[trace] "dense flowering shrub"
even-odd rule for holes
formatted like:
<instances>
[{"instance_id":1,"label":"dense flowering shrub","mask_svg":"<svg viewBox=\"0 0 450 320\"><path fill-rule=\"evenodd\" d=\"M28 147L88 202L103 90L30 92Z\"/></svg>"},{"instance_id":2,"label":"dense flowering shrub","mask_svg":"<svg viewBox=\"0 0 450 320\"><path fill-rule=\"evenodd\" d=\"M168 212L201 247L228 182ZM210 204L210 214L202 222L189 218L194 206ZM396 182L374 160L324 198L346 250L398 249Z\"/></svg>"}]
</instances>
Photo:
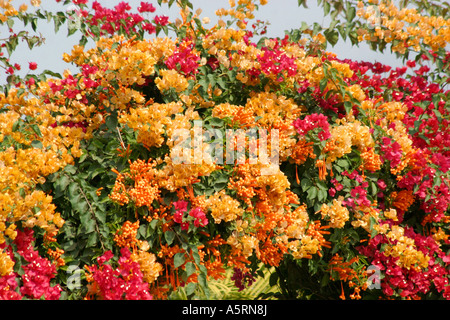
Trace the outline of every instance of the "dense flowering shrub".
<instances>
[{"instance_id":1,"label":"dense flowering shrub","mask_svg":"<svg viewBox=\"0 0 450 320\"><path fill-rule=\"evenodd\" d=\"M434 14L428 15L380 3L381 22L373 29L373 1L330 7L330 2L322 2L326 13L336 16L344 9L345 25L336 20L331 28L304 25L280 38L254 38L266 28L249 24L257 7L267 1L230 1L230 9L218 9L219 23L207 29L189 1L177 1L181 16L174 21L158 14L154 5L143 1L135 10L125 1L107 9L97 2L65 0L64 5L75 4L80 22L78 29L69 23L69 34L81 33L80 43L62 58L80 69L76 74L45 71L40 75L27 74L23 79L14 73L21 68L8 59L1 60L10 76L0 95L0 298L5 299L169 299L182 289L190 299L208 290L208 282L222 278L231 267L236 286L242 290L256 281L261 270L271 269L270 284L279 286L277 298L336 298L449 299L449 238L450 170L449 91L445 89L448 60L448 18ZM384 64L347 60L326 51L326 44L335 44L340 34L355 43L367 40L384 47L392 42L392 50L405 57L406 66L394 69ZM38 18L53 19L58 28L69 19L68 13L28 12L25 6L16 11L10 1L2 1L0 21L22 20L25 24ZM430 37L399 22L420 23L434 31ZM4 40L9 53L14 51L14 36ZM94 48L86 49L87 38L95 41ZM417 53L415 59L407 58L408 48ZM262 150L276 163L263 161ZM23 33L22 37L35 44L38 40ZM29 62L29 70L36 70L37 63ZM37 8L41 1L32 1Z\"/></svg>"}]
</instances>

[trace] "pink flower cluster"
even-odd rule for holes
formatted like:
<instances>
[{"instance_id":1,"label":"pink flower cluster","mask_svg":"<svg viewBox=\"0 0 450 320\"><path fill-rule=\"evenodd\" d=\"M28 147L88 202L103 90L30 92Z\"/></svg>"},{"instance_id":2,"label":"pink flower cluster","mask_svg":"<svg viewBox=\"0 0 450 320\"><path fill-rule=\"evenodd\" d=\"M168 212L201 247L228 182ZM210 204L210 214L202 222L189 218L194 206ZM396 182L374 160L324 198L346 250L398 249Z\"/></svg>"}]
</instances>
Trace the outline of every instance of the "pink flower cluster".
<instances>
[{"instance_id":1,"label":"pink flower cluster","mask_svg":"<svg viewBox=\"0 0 450 320\"><path fill-rule=\"evenodd\" d=\"M90 19L89 24L94 26L101 25L99 28L109 34L113 34L119 31L122 26L128 35L131 31L135 31L134 26L144 20L144 19L141 15L137 14L133 14L128 12L132 8L129 4L125 2L121 2L112 9L109 9L102 6L98 1L94 1L92 7L95 11L94 16ZM121 21L124 23L117 23Z\"/></svg>"},{"instance_id":2,"label":"pink flower cluster","mask_svg":"<svg viewBox=\"0 0 450 320\"><path fill-rule=\"evenodd\" d=\"M176 70L186 75L192 75L198 73L198 62L201 58L193 52L192 49L192 44L190 45L181 47L176 50L170 57L166 59L165 64L170 69Z\"/></svg>"},{"instance_id":3,"label":"pink flower cluster","mask_svg":"<svg viewBox=\"0 0 450 320\"><path fill-rule=\"evenodd\" d=\"M281 75L283 71L286 71L288 76L291 77L296 75L298 69L294 58L290 58L281 50L275 48L271 49L266 47L262 48L263 54L257 57L257 59L260 64L262 71L267 75ZM277 81L283 81L283 77L279 76Z\"/></svg>"},{"instance_id":4,"label":"pink flower cluster","mask_svg":"<svg viewBox=\"0 0 450 320\"><path fill-rule=\"evenodd\" d=\"M442 294L444 298L450 299L449 272L446 267L450 261L450 257L444 253L437 242L430 236L425 236L415 233L411 227L405 227L405 236L413 239L418 251L422 251L425 255L430 257L427 268L421 270L416 268L408 268L400 267L397 263L399 257L387 256L383 253L382 247L391 241L385 235L379 234L369 240L369 245L358 247L359 252L369 258L372 265L379 267L384 276L381 282L381 288L386 296L392 296L397 293L404 298L414 298L421 294L424 295L434 289ZM444 261L444 267L438 260ZM390 244L395 245L395 243Z\"/></svg>"},{"instance_id":5,"label":"pink flower cluster","mask_svg":"<svg viewBox=\"0 0 450 320\"><path fill-rule=\"evenodd\" d=\"M398 187L413 191L415 196L420 200L420 206L428 216L429 221L439 222L446 213L450 205L450 182L446 174L450 168L450 129L449 110L444 99L436 99L437 94L450 92L442 90L439 85L428 81L422 75L429 71L427 68L421 67L415 70L416 66L416 61L407 61L406 66L393 69L380 63L358 62L350 60L341 61L347 63L355 74L347 80L349 84L359 84L364 90L368 90L374 99L381 97L386 90L391 90L394 100L402 102L409 109L402 121L409 131L414 148L419 148L413 156L413 166L406 172L398 183ZM387 138L381 143L383 159L390 161L393 167L400 161L401 153L398 146ZM441 175L440 183L434 179ZM449 62L450 54L446 54L447 62ZM422 60L430 59L423 55Z\"/></svg>"},{"instance_id":6,"label":"pink flower cluster","mask_svg":"<svg viewBox=\"0 0 450 320\"><path fill-rule=\"evenodd\" d=\"M147 2L141 2L138 8L138 13L133 13L129 12L132 8L127 2L121 2L112 9L103 7L98 1L94 1L91 8L94 10L94 14L88 20L89 26L98 26L105 32L101 35L108 34L114 34L118 32L123 28L123 31L128 35L138 32L136 28L142 23L142 29L150 33L154 33L156 29L154 25L148 22L146 22L143 16L139 14L140 13L151 12L155 12L155 7L151 4ZM164 25L168 23L168 17L162 16L157 16L154 20L155 24Z\"/></svg>"},{"instance_id":7,"label":"pink flower cluster","mask_svg":"<svg viewBox=\"0 0 450 320\"><path fill-rule=\"evenodd\" d=\"M152 296L149 292L149 284L143 281L143 275L140 269L139 263L131 259L131 251L127 248L122 248L120 252L121 256L118 261L118 267L114 269L111 265L106 263L113 258L113 254L110 250L106 252L101 256L96 259L100 267L94 266L89 267L94 282L96 283L98 292L97 293L102 298L106 300L151 300Z\"/></svg>"},{"instance_id":8,"label":"pink flower cluster","mask_svg":"<svg viewBox=\"0 0 450 320\"><path fill-rule=\"evenodd\" d=\"M383 137L381 140L380 147L382 159L391 161L390 162L390 166L394 168L400 164L402 157L402 150L400 144L397 142L388 137Z\"/></svg>"},{"instance_id":9,"label":"pink flower cluster","mask_svg":"<svg viewBox=\"0 0 450 320\"><path fill-rule=\"evenodd\" d=\"M17 235L13 243L16 247L16 253L23 257L27 264L22 265L23 274L14 272L0 278L0 300L19 300L23 298L34 299L39 299L43 297L48 300L59 300L62 289L59 285L51 286L51 281L57 273L55 265L51 263L48 259L40 257L38 251L33 249L33 244L34 238L32 229L26 229L23 231L18 230ZM2 244L0 250L5 248L14 262L13 250L11 246L6 247L6 244ZM20 291L16 290L20 283Z\"/></svg>"},{"instance_id":10,"label":"pink flower cluster","mask_svg":"<svg viewBox=\"0 0 450 320\"><path fill-rule=\"evenodd\" d=\"M180 200L174 203L175 210L174 217L174 222L181 224L181 229L187 231L189 230L189 227L192 223L196 227L205 227L208 223L208 219L203 211L200 207L196 207L190 210L188 216L184 215L187 212L188 202L184 200Z\"/></svg>"},{"instance_id":11,"label":"pink flower cluster","mask_svg":"<svg viewBox=\"0 0 450 320\"><path fill-rule=\"evenodd\" d=\"M405 174L398 183L398 187L410 190L415 190L414 194L421 200L421 209L428 213L430 221L439 222L445 216L450 204L450 189L447 181L443 175L440 183L434 183L434 177L439 174L438 170L430 165L430 161L434 165L440 161L445 161L449 158L439 154L434 154L430 157L428 150L420 150L413 155L414 168ZM446 167L447 161L439 167L440 171L448 170Z\"/></svg>"},{"instance_id":12,"label":"pink flower cluster","mask_svg":"<svg viewBox=\"0 0 450 320\"><path fill-rule=\"evenodd\" d=\"M341 202L342 204L349 207L362 206L371 206L371 201L367 197L369 183L363 179L363 177L355 170L351 173L345 170L340 174L344 177L348 177L355 186L350 189L350 197ZM337 191L340 191L344 189L344 186L334 178L329 181L335 186L329 189L329 194L333 197L335 197Z\"/></svg>"},{"instance_id":13,"label":"pink flower cluster","mask_svg":"<svg viewBox=\"0 0 450 320\"><path fill-rule=\"evenodd\" d=\"M53 93L59 92L63 92L65 97L69 99L77 99L78 95L81 95L81 98L79 101L85 104L88 104L88 101L85 95L82 95L83 90L79 89L78 83L79 81L78 76L68 75L67 77L61 80L59 84L49 80L49 86ZM86 76L83 81L86 87L90 88L94 88L99 86L99 82L93 80ZM43 102L48 103L51 102L47 99ZM66 89L63 91L64 87Z\"/></svg>"},{"instance_id":14,"label":"pink flower cluster","mask_svg":"<svg viewBox=\"0 0 450 320\"><path fill-rule=\"evenodd\" d=\"M329 129L331 128L328 122L328 117L322 114L313 113L313 114L305 116L305 119L296 119L293 124L295 128L300 135L305 135L316 128L321 128L318 134L318 138L322 141L329 139L331 136Z\"/></svg>"}]
</instances>

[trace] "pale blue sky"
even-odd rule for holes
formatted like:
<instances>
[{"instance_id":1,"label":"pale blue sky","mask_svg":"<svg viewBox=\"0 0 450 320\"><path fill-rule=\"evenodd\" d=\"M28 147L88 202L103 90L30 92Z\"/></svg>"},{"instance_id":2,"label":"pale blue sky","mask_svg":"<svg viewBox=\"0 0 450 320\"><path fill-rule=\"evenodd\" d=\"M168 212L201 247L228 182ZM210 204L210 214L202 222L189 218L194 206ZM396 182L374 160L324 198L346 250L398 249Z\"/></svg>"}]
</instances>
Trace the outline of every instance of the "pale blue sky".
<instances>
[{"instance_id":1,"label":"pale blue sky","mask_svg":"<svg viewBox=\"0 0 450 320\"><path fill-rule=\"evenodd\" d=\"M58 33L54 32L53 22L47 23L41 20L38 25L38 32L42 33L46 39L45 44L30 51L26 44L21 44L16 52L12 55L12 60L21 64L23 69L20 73L22 75L27 71L28 61L34 61L38 63L38 72L47 69L57 72L62 73L64 69L71 69L74 73L76 69L62 60L62 53L71 51L72 46L78 42L80 35L76 34L67 38L67 29L63 26ZM308 9L297 6L297 0L269 0L268 4L262 7L255 13L256 19L270 22L267 37L284 37L284 31L299 28L303 20L310 24L317 22L328 26L329 20L324 19L322 9L317 7L317 1L308 1ZM339 58L348 58L356 60L377 61L394 66L399 66L400 62L387 50L382 54L371 51L366 44L362 44L358 47L354 47L340 40L334 48L330 46L328 50L336 53ZM223 7L228 8L228 0L191 0L195 9L202 8L201 17L210 17L212 26L217 20L214 11ZM151 1L158 10L154 13L149 13L149 19L156 15L167 15L173 20L178 17L178 7L174 4L170 10L165 3L162 7L158 7L156 0ZM53 0L43 0L42 7L48 10L60 11L64 7ZM99 2L104 6L112 7L121 1L114 0L100 0ZM135 10L139 5L141 0L127 0ZM0 75L0 84L4 83L5 75ZM21 30L21 24L17 23L14 29ZM4 28L0 28L0 36L5 35ZM24 1L16 0L19 5Z\"/></svg>"}]
</instances>

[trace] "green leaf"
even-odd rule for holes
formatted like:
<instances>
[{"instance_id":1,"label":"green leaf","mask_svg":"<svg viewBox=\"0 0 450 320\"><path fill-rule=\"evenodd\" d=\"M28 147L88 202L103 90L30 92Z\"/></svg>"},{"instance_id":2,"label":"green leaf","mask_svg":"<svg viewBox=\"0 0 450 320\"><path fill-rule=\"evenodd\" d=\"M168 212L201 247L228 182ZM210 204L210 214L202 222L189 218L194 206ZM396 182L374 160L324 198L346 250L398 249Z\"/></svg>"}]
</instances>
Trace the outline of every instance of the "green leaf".
<instances>
[{"instance_id":1,"label":"green leaf","mask_svg":"<svg viewBox=\"0 0 450 320\"><path fill-rule=\"evenodd\" d=\"M7 22L7 24L9 28L13 28L14 24L14 20L12 19L8 19Z\"/></svg>"},{"instance_id":2,"label":"green leaf","mask_svg":"<svg viewBox=\"0 0 450 320\"><path fill-rule=\"evenodd\" d=\"M204 273L200 273L198 276L198 282L202 287L206 288L207 286L206 274Z\"/></svg>"},{"instance_id":3,"label":"green leaf","mask_svg":"<svg viewBox=\"0 0 450 320\"><path fill-rule=\"evenodd\" d=\"M31 19L31 23L33 31L36 31L37 29L37 21L38 21L37 17L35 17Z\"/></svg>"},{"instance_id":4,"label":"green leaf","mask_svg":"<svg viewBox=\"0 0 450 320\"><path fill-rule=\"evenodd\" d=\"M87 213L83 215L83 227L85 228L85 232L88 234L92 233L95 231L96 227L96 222L92 217L89 212L85 212Z\"/></svg>"},{"instance_id":5,"label":"green leaf","mask_svg":"<svg viewBox=\"0 0 450 320\"><path fill-rule=\"evenodd\" d=\"M378 224L375 218L371 216L370 215L369 222L369 227L371 232L371 236L372 238L376 236L378 233L376 229L374 229L374 225L377 225Z\"/></svg>"},{"instance_id":6,"label":"green leaf","mask_svg":"<svg viewBox=\"0 0 450 320\"><path fill-rule=\"evenodd\" d=\"M33 129L32 130L36 133L37 136L38 134L38 137L42 137L42 134L40 130L38 125L37 124L33 124L29 126Z\"/></svg>"},{"instance_id":7,"label":"green leaf","mask_svg":"<svg viewBox=\"0 0 450 320\"><path fill-rule=\"evenodd\" d=\"M116 42L111 45L111 50L115 50L117 47L118 49L119 43L120 42Z\"/></svg>"},{"instance_id":8,"label":"green leaf","mask_svg":"<svg viewBox=\"0 0 450 320\"><path fill-rule=\"evenodd\" d=\"M43 145L41 141L37 140L33 140L31 143L31 146L34 148L42 149L43 147Z\"/></svg>"},{"instance_id":9,"label":"green leaf","mask_svg":"<svg viewBox=\"0 0 450 320\"><path fill-rule=\"evenodd\" d=\"M198 265L200 265L200 256L198 252L198 249L196 245L191 245L190 249L192 250L192 256L194 260L194 262Z\"/></svg>"},{"instance_id":10,"label":"green leaf","mask_svg":"<svg viewBox=\"0 0 450 320\"><path fill-rule=\"evenodd\" d=\"M321 202L325 200L326 200L327 196L327 192L326 190L322 190L322 189L318 191L318 201Z\"/></svg>"},{"instance_id":11,"label":"green leaf","mask_svg":"<svg viewBox=\"0 0 450 320\"><path fill-rule=\"evenodd\" d=\"M74 182L71 182L69 186L67 190L68 190L68 193L69 199L78 198L80 196L78 186L78 184Z\"/></svg>"},{"instance_id":12,"label":"green leaf","mask_svg":"<svg viewBox=\"0 0 450 320\"><path fill-rule=\"evenodd\" d=\"M227 89L227 86L223 78L221 77L220 76L217 80L217 84L223 89Z\"/></svg>"},{"instance_id":13,"label":"green leaf","mask_svg":"<svg viewBox=\"0 0 450 320\"><path fill-rule=\"evenodd\" d=\"M310 179L302 179L301 182L301 187L303 191L304 192L308 191L312 186L312 183Z\"/></svg>"},{"instance_id":14,"label":"green leaf","mask_svg":"<svg viewBox=\"0 0 450 320\"><path fill-rule=\"evenodd\" d=\"M98 241L98 234L95 232L92 233L91 232L88 238L86 243L86 247L91 247L95 246Z\"/></svg>"},{"instance_id":15,"label":"green leaf","mask_svg":"<svg viewBox=\"0 0 450 320\"><path fill-rule=\"evenodd\" d=\"M172 244L175 237L175 232L170 230L169 230L164 233L164 235L165 239L168 245L171 245Z\"/></svg>"},{"instance_id":16,"label":"green leaf","mask_svg":"<svg viewBox=\"0 0 450 320\"><path fill-rule=\"evenodd\" d=\"M344 103L344 107L347 113L347 114L351 114L353 107L352 103L349 101L345 101Z\"/></svg>"},{"instance_id":17,"label":"green leaf","mask_svg":"<svg viewBox=\"0 0 450 320\"><path fill-rule=\"evenodd\" d=\"M312 200L313 200L317 197L318 193L318 188L314 187L311 187L307 192L307 199Z\"/></svg>"},{"instance_id":18,"label":"green leaf","mask_svg":"<svg viewBox=\"0 0 450 320\"><path fill-rule=\"evenodd\" d=\"M216 84L216 82L215 75L213 74L209 74L207 75L210 85L211 83L211 87L214 88Z\"/></svg>"},{"instance_id":19,"label":"green leaf","mask_svg":"<svg viewBox=\"0 0 450 320\"><path fill-rule=\"evenodd\" d=\"M331 7L330 3L326 1L324 3L324 8L323 6L324 12L324 14L325 16L329 14Z\"/></svg>"},{"instance_id":20,"label":"green leaf","mask_svg":"<svg viewBox=\"0 0 450 320\"><path fill-rule=\"evenodd\" d=\"M12 128L12 132L15 132L20 128L22 120L18 120L14 122Z\"/></svg>"},{"instance_id":21,"label":"green leaf","mask_svg":"<svg viewBox=\"0 0 450 320\"><path fill-rule=\"evenodd\" d=\"M186 293L188 296L193 294L197 286L197 284L193 282L189 282L191 283L187 284L186 289L185 288L186 292Z\"/></svg>"},{"instance_id":22,"label":"green leaf","mask_svg":"<svg viewBox=\"0 0 450 320\"><path fill-rule=\"evenodd\" d=\"M59 73L49 70L48 71L47 69L43 71L43 74L47 75L60 79L62 79L61 73L60 75Z\"/></svg>"},{"instance_id":23,"label":"green leaf","mask_svg":"<svg viewBox=\"0 0 450 320\"><path fill-rule=\"evenodd\" d=\"M337 30L330 26L333 29L327 29L324 33L326 39L333 47L337 43L339 38L339 34Z\"/></svg>"},{"instance_id":24,"label":"green leaf","mask_svg":"<svg viewBox=\"0 0 450 320\"><path fill-rule=\"evenodd\" d=\"M346 17L348 22L352 22L356 15L356 11L355 7L351 6L347 9L347 12ZM349 4L351 3L346 3Z\"/></svg>"},{"instance_id":25,"label":"green leaf","mask_svg":"<svg viewBox=\"0 0 450 320\"><path fill-rule=\"evenodd\" d=\"M327 184L323 181L319 180L317 183L317 185L319 188L319 189L327 191L328 189L328 188Z\"/></svg>"},{"instance_id":26,"label":"green leaf","mask_svg":"<svg viewBox=\"0 0 450 320\"><path fill-rule=\"evenodd\" d=\"M186 264L185 269L188 277L195 273L196 272L196 268L194 263L193 262L189 262L187 263Z\"/></svg>"},{"instance_id":27,"label":"green leaf","mask_svg":"<svg viewBox=\"0 0 450 320\"><path fill-rule=\"evenodd\" d=\"M185 258L184 253L178 252L180 253L175 254L174 259L174 267L177 268L183 265L185 261Z\"/></svg>"},{"instance_id":28,"label":"green leaf","mask_svg":"<svg viewBox=\"0 0 450 320\"><path fill-rule=\"evenodd\" d=\"M319 84L319 88L321 92L322 90L322 93L325 89L327 85L328 81L328 79L327 78L323 78L323 80L322 78Z\"/></svg>"},{"instance_id":29,"label":"green leaf","mask_svg":"<svg viewBox=\"0 0 450 320\"><path fill-rule=\"evenodd\" d=\"M54 185L55 189L55 196L58 196L62 194L66 189L70 182L69 178L65 175L62 175L61 177L56 180Z\"/></svg>"}]
</instances>

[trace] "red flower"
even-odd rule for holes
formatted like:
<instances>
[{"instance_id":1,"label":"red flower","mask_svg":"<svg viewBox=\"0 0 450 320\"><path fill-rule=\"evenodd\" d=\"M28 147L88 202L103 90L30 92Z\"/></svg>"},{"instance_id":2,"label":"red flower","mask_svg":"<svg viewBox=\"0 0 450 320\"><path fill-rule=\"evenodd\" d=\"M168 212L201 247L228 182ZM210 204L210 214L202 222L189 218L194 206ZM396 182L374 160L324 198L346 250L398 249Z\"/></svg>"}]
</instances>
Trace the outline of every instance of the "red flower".
<instances>
[{"instance_id":1,"label":"red flower","mask_svg":"<svg viewBox=\"0 0 450 320\"><path fill-rule=\"evenodd\" d=\"M150 23L146 23L142 25L143 29L144 30L148 32L150 34L152 34L156 32L156 29L154 25Z\"/></svg>"},{"instance_id":2,"label":"red flower","mask_svg":"<svg viewBox=\"0 0 450 320\"><path fill-rule=\"evenodd\" d=\"M36 70L37 68L37 63L35 62L29 62L29 69L32 70Z\"/></svg>"},{"instance_id":3,"label":"red flower","mask_svg":"<svg viewBox=\"0 0 450 320\"><path fill-rule=\"evenodd\" d=\"M329 130L329 125L327 116L321 114L313 113L315 114L307 115L303 120L299 119L295 120L293 124L295 128L300 135L306 135L310 131L316 128L323 128L318 134L318 138L323 141L331 137Z\"/></svg>"},{"instance_id":4,"label":"red flower","mask_svg":"<svg viewBox=\"0 0 450 320\"><path fill-rule=\"evenodd\" d=\"M100 265L110 260L113 256L113 254L111 250L110 250L106 252L101 256L97 258L97 261Z\"/></svg>"},{"instance_id":5,"label":"red flower","mask_svg":"<svg viewBox=\"0 0 450 320\"><path fill-rule=\"evenodd\" d=\"M154 20L155 23L159 25L164 26L168 24L169 23L168 21L168 17L166 16L156 16Z\"/></svg>"},{"instance_id":6,"label":"red flower","mask_svg":"<svg viewBox=\"0 0 450 320\"><path fill-rule=\"evenodd\" d=\"M152 4L145 2L141 2L139 8L138 6L138 11L142 13L145 12L155 12L156 9L155 8Z\"/></svg>"}]
</instances>

